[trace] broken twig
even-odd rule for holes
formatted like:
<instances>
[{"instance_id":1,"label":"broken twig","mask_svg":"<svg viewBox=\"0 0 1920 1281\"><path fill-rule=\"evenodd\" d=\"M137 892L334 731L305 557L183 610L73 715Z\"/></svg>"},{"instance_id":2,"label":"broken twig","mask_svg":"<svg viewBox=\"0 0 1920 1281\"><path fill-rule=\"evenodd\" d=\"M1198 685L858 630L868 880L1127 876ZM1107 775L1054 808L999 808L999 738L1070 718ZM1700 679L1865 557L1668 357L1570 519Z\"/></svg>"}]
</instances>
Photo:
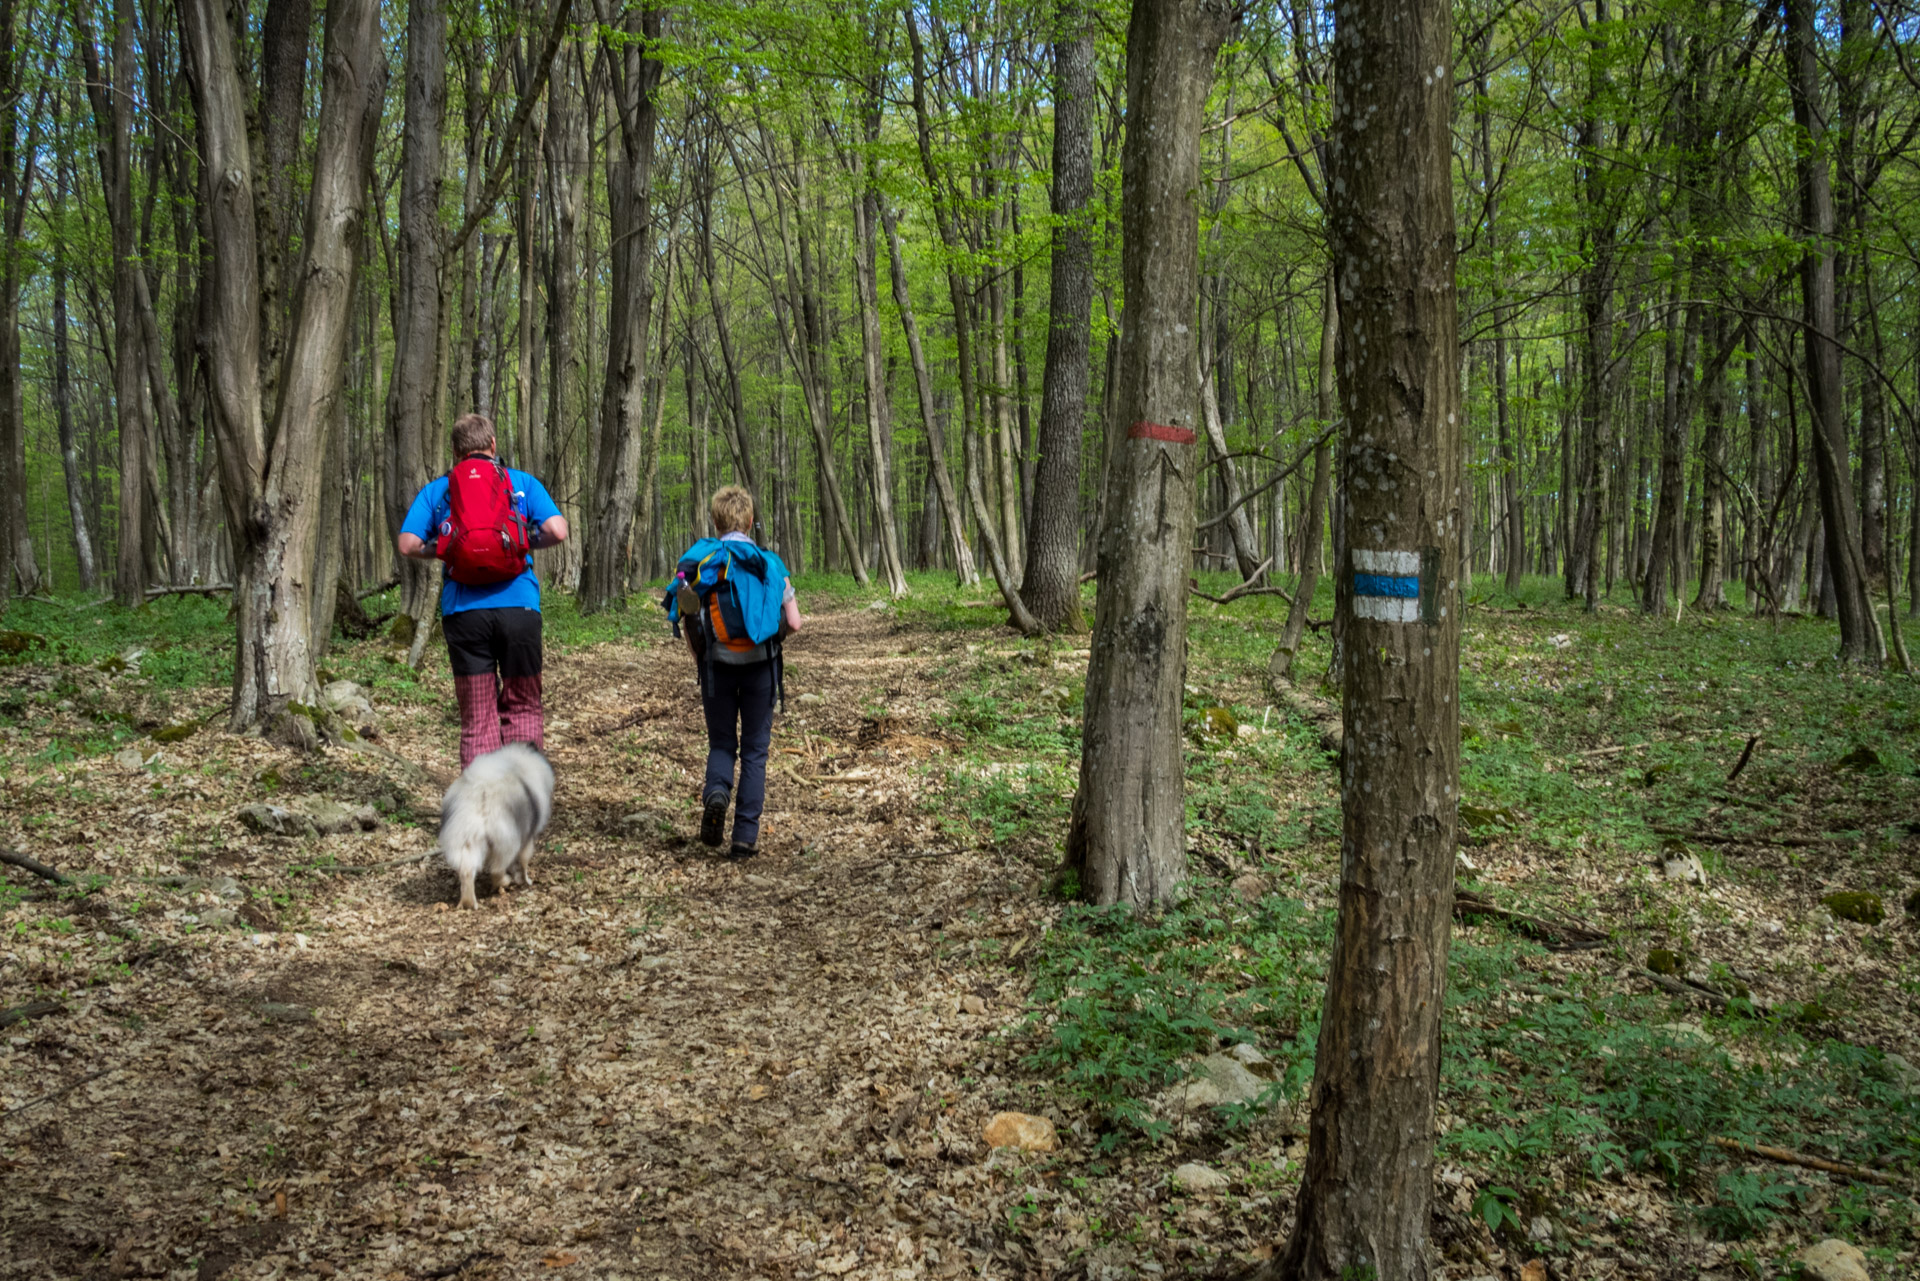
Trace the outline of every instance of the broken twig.
<instances>
[{"instance_id":1,"label":"broken twig","mask_svg":"<svg viewBox=\"0 0 1920 1281\"><path fill-rule=\"evenodd\" d=\"M0 863L18 867L57 884L70 885L74 883L71 879L57 870L26 855L10 849L0 848Z\"/></svg>"},{"instance_id":2,"label":"broken twig","mask_svg":"<svg viewBox=\"0 0 1920 1281\"><path fill-rule=\"evenodd\" d=\"M1715 1136L1710 1141L1716 1146L1727 1151L1832 1174L1854 1181L1889 1186L1901 1186L1900 1180L1880 1172L1849 1164L1767 1145L1749 1143L1729 1138Z\"/></svg>"},{"instance_id":3,"label":"broken twig","mask_svg":"<svg viewBox=\"0 0 1920 1281\"><path fill-rule=\"evenodd\" d=\"M1748 764L1757 746L1761 740L1761 735L1753 734L1749 738L1736 764L1728 775L1726 781L1730 783L1736 780Z\"/></svg>"}]
</instances>

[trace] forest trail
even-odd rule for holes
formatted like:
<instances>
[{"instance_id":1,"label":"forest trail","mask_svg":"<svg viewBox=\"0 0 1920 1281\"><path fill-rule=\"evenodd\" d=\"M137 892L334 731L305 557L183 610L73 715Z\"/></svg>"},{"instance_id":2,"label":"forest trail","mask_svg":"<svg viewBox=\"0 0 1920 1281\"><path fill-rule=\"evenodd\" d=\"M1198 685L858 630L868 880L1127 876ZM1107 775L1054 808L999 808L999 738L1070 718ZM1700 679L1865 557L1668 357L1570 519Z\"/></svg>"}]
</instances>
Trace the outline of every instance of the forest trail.
<instances>
[{"instance_id":1,"label":"forest trail","mask_svg":"<svg viewBox=\"0 0 1920 1281\"><path fill-rule=\"evenodd\" d=\"M987 1038L1020 1018L1021 995L1003 962L991 978L967 959L991 936L1009 950L1039 926L1033 869L938 841L915 803L917 777L944 744L914 713L929 691L925 642L908 654L880 615L817 616L788 647L788 714L778 720L762 856L736 865L690 841L704 747L691 662L677 644L603 645L548 656L549 750L559 776L555 823L533 865L534 887L453 912L454 879L437 860L322 881L298 933L197 935L132 967L91 1014L121 1027L85 1058L108 1073L8 1124L34 1128L28 1158L0 1172L0 1229L13 1244L0 1275L235 1277L921 1277L991 1266L996 1238L963 1189L983 1177L985 1091L1002 1053ZM445 722L432 730L443 760L453 747Z\"/></svg>"}]
</instances>

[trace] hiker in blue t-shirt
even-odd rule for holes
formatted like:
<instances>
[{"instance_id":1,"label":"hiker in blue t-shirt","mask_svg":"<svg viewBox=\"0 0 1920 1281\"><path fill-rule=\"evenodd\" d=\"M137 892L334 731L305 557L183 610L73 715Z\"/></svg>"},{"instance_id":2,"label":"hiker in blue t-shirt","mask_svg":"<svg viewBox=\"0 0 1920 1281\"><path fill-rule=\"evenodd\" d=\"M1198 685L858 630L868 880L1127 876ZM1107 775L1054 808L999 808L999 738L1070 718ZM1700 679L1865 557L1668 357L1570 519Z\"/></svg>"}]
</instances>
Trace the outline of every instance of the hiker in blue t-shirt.
<instances>
[{"instance_id":1,"label":"hiker in blue t-shirt","mask_svg":"<svg viewBox=\"0 0 1920 1281\"><path fill-rule=\"evenodd\" d=\"M441 593L442 630L448 649L461 721L460 755L463 770L478 757L515 741L543 748L541 594L530 554L519 554L520 542L510 543L505 570L462 574L449 472L425 486L412 501L396 543L400 555L420 560L447 559L449 572ZM489 417L472 412L454 423L452 438L455 468L469 462L486 464L470 471L488 480L503 473L512 498L507 522L529 550L557 545L568 537L568 523L539 480L522 471L498 467L495 426ZM492 551L496 560L502 552L497 539ZM496 576L498 581L458 581Z\"/></svg>"},{"instance_id":2,"label":"hiker in blue t-shirt","mask_svg":"<svg viewBox=\"0 0 1920 1281\"><path fill-rule=\"evenodd\" d=\"M713 494L709 514L718 537L699 540L682 558L664 603L678 632L683 625L697 661L709 746L703 789L700 840L711 848L720 845L730 801L734 812L730 858L745 859L757 854L773 713L781 682L780 641L801 627L801 617L785 565L775 553L759 548L748 532L754 527L753 499L745 489L730 485ZM736 760L739 771L738 789L734 788Z\"/></svg>"}]
</instances>

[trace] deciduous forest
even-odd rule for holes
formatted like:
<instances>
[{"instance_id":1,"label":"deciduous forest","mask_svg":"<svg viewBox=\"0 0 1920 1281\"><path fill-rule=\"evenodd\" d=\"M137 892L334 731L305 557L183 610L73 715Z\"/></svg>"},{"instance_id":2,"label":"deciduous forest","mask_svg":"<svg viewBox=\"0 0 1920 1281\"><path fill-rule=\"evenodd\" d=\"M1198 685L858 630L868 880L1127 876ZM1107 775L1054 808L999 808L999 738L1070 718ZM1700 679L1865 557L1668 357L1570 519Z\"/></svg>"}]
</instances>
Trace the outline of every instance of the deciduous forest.
<instances>
[{"instance_id":1,"label":"deciduous forest","mask_svg":"<svg viewBox=\"0 0 1920 1281\"><path fill-rule=\"evenodd\" d=\"M0 1226L0 1276L753 1277L1535 1281L1920 1275L1920 697L1905 629L1920 617L1920 11L1908 0L1357 0L1256 5L1217 0L537 0L0 0ZM396 546L414 496L453 464L449 427L470 412L493 420L503 461L542 480L572 535L533 553L545 625L545 747L558 787L531 884L462 913L433 845L460 756L439 563ZM752 493L757 543L785 560L808 624L787 640L760 857L731 864L696 845L705 689L658 602L722 485Z\"/></svg>"}]
</instances>

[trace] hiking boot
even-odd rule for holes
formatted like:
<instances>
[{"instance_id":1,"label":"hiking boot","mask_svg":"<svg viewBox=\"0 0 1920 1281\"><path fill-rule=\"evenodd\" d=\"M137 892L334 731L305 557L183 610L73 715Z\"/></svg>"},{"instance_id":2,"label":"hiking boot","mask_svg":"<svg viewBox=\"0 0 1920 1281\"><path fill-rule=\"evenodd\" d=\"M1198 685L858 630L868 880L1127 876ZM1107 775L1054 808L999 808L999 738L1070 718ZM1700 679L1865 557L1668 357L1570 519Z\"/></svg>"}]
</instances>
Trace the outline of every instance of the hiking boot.
<instances>
[{"instance_id":1,"label":"hiking boot","mask_svg":"<svg viewBox=\"0 0 1920 1281\"><path fill-rule=\"evenodd\" d=\"M701 843L711 848L717 848L721 843L730 798L728 792L716 790L705 799L699 837Z\"/></svg>"},{"instance_id":2,"label":"hiking boot","mask_svg":"<svg viewBox=\"0 0 1920 1281\"><path fill-rule=\"evenodd\" d=\"M743 861L755 857L758 852L757 844L746 844L735 842L731 846L726 857L732 861Z\"/></svg>"}]
</instances>

